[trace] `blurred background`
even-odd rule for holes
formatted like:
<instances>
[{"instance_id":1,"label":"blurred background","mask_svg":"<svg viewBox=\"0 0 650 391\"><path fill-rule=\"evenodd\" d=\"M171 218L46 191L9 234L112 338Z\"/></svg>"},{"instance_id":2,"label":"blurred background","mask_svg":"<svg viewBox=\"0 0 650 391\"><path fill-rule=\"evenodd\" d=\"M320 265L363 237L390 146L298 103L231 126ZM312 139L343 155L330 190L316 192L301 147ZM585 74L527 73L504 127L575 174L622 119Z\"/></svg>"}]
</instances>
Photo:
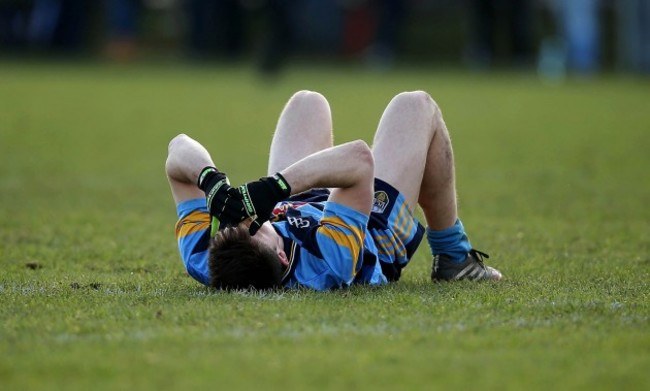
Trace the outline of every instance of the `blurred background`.
<instances>
[{"instance_id":1,"label":"blurred background","mask_svg":"<svg viewBox=\"0 0 650 391\"><path fill-rule=\"evenodd\" d=\"M167 59L213 63L233 62L249 64L263 74L276 74L292 63L352 62L376 71L385 71L402 64L461 66L471 70L516 69L533 71L552 79L560 79L568 74L591 75L602 72L650 73L650 0L317 0L0 0L0 58L89 58L121 63L148 60L158 61Z\"/></svg>"}]
</instances>

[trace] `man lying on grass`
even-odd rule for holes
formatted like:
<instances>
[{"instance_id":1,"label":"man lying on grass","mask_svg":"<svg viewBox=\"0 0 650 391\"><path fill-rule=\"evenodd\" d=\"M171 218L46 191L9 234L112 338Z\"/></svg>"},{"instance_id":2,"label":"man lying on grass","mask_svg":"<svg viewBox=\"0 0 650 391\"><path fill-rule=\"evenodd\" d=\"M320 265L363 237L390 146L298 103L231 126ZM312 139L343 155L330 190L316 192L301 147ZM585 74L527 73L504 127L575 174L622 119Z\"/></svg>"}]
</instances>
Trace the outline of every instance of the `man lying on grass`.
<instances>
[{"instance_id":1,"label":"man lying on grass","mask_svg":"<svg viewBox=\"0 0 650 391\"><path fill-rule=\"evenodd\" d=\"M482 263L485 254L472 248L457 213L453 155L450 138L439 107L426 92L404 92L393 98L383 113L371 149L361 140L333 146L332 121L328 102L321 94L302 90L292 96L281 113L271 145L267 177L232 188L225 174L216 168L207 150L195 140L182 134L170 140L166 170L177 209L176 235L182 259L189 274L203 284L220 289L259 289L304 287L323 290L359 284L377 285L397 281L425 234L433 255L432 280L500 280L502 273ZM417 204L423 209L427 225L426 230L412 215Z\"/></svg>"}]
</instances>

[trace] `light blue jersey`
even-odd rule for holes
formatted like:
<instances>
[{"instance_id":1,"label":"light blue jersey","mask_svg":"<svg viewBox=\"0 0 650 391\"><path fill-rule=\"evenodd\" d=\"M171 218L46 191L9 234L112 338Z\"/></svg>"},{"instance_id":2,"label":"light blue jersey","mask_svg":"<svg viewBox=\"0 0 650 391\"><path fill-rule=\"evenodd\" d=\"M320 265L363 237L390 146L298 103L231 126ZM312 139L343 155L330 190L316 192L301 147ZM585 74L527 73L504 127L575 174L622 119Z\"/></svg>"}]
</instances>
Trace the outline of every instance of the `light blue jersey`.
<instances>
[{"instance_id":1,"label":"light blue jersey","mask_svg":"<svg viewBox=\"0 0 650 391\"><path fill-rule=\"evenodd\" d=\"M182 261L189 275L198 281L205 285L209 285L208 266L208 251L210 235L210 218L205 198L187 200L177 205L177 214L179 218L175 228L175 232Z\"/></svg>"},{"instance_id":2,"label":"light blue jersey","mask_svg":"<svg viewBox=\"0 0 650 391\"><path fill-rule=\"evenodd\" d=\"M282 282L286 288L304 287L319 290L324 290L345 287L355 284L379 285L399 279L402 268L406 266L422 239L425 230L413 216L402 195L388 184L376 178L375 183L375 199L370 217L343 205L327 201L329 192L323 188L294 196L276 206L271 219L273 227L284 239L284 249L290 264L284 274ZM203 284L209 285L208 250L210 234L210 217L204 199L194 199L177 204L178 221L176 225L176 236L183 263L189 275Z\"/></svg>"},{"instance_id":3,"label":"light blue jersey","mask_svg":"<svg viewBox=\"0 0 650 391\"><path fill-rule=\"evenodd\" d=\"M302 286L317 290L324 290L349 286L354 283L375 285L387 283L377 258L377 249L367 228L369 217L343 205L332 202L294 203L289 201L278 204L276 211L285 210L281 221L272 223L275 229L285 240L285 250L290 264L283 279L283 285L289 288Z\"/></svg>"}]
</instances>

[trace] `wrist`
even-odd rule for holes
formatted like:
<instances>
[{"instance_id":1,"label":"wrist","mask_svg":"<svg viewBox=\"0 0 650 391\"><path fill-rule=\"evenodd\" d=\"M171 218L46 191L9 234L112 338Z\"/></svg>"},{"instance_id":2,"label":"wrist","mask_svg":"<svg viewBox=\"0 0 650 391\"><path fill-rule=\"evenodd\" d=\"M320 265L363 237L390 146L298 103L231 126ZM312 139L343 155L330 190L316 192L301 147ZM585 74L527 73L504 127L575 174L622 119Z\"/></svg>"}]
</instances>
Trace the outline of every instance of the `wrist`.
<instances>
[{"instance_id":1,"label":"wrist","mask_svg":"<svg viewBox=\"0 0 650 391\"><path fill-rule=\"evenodd\" d=\"M214 167L212 166L207 166L202 169L197 178L197 182L196 183L199 188L205 191L206 185L211 181L209 180L220 172Z\"/></svg>"},{"instance_id":2,"label":"wrist","mask_svg":"<svg viewBox=\"0 0 650 391\"><path fill-rule=\"evenodd\" d=\"M284 198L291 196L291 186L281 173L277 171L277 173L270 177L277 189L278 194Z\"/></svg>"}]
</instances>

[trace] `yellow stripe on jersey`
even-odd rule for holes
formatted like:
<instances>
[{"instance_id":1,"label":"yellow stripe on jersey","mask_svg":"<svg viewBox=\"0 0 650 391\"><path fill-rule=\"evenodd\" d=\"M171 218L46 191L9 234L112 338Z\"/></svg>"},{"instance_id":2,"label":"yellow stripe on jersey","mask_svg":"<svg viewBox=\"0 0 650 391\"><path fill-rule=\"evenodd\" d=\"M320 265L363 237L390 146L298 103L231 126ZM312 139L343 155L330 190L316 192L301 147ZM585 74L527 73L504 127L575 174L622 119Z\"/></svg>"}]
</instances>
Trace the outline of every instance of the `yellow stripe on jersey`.
<instances>
[{"instance_id":1,"label":"yellow stripe on jersey","mask_svg":"<svg viewBox=\"0 0 650 391\"><path fill-rule=\"evenodd\" d=\"M210 217L208 213L198 211L194 211L176 223L176 238L178 239L184 237L193 233L199 232L203 230L209 229L210 225Z\"/></svg>"},{"instance_id":2,"label":"yellow stripe on jersey","mask_svg":"<svg viewBox=\"0 0 650 391\"><path fill-rule=\"evenodd\" d=\"M392 234L384 235L377 234L373 234L373 237L378 248L382 253L389 256L393 253L397 253L397 256L402 257L406 255L406 250L402 244L397 242L397 240Z\"/></svg>"},{"instance_id":3,"label":"yellow stripe on jersey","mask_svg":"<svg viewBox=\"0 0 650 391\"><path fill-rule=\"evenodd\" d=\"M373 236L376 245L381 252L387 255L391 254L393 252L394 246L392 238L386 235L373 234Z\"/></svg>"},{"instance_id":4,"label":"yellow stripe on jersey","mask_svg":"<svg viewBox=\"0 0 650 391\"><path fill-rule=\"evenodd\" d=\"M403 214L403 212L404 204L402 204L395 218L394 229L395 234L399 235L400 232L404 229L405 221Z\"/></svg>"},{"instance_id":5,"label":"yellow stripe on jersey","mask_svg":"<svg viewBox=\"0 0 650 391\"><path fill-rule=\"evenodd\" d=\"M414 225L414 219L412 214L410 210L405 203L404 208L405 206L404 213L404 218L405 218L407 222L407 226L405 228L403 232L404 237L402 238L404 242L406 242L408 238L409 238Z\"/></svg>"},{"instance_id":6,"label":"yellow stripe on jersey","mask_svg":"<svg viewBox=\"0 0 650 391\"><path fill-rule=\"evenodd\" d=\"M350 251L353 264L352 267L352 275L354 276L356 272L356 267L365 234L365 232L356 227L347 224L340 218L335 216L332 216L321 219L321 226L318 230L319 233L335 241L337 245L348 248ZM346 230L351 232L351 234L347 234L340 230ZM336 227L340 229L332 228Z\"/></svg>"},{"instance_id":7,"label":"yellow stripe on jersey","mask_svg":"<svg viewBox=\"0 0 650 391\"><path fill-rule=\"evenodd\" d=\"M395 232L402 242L406 242L409 238L410 232L413 226L413 218L405 202L400 207L396 220L398 223Z\"/></svg>"}]
</instances>

